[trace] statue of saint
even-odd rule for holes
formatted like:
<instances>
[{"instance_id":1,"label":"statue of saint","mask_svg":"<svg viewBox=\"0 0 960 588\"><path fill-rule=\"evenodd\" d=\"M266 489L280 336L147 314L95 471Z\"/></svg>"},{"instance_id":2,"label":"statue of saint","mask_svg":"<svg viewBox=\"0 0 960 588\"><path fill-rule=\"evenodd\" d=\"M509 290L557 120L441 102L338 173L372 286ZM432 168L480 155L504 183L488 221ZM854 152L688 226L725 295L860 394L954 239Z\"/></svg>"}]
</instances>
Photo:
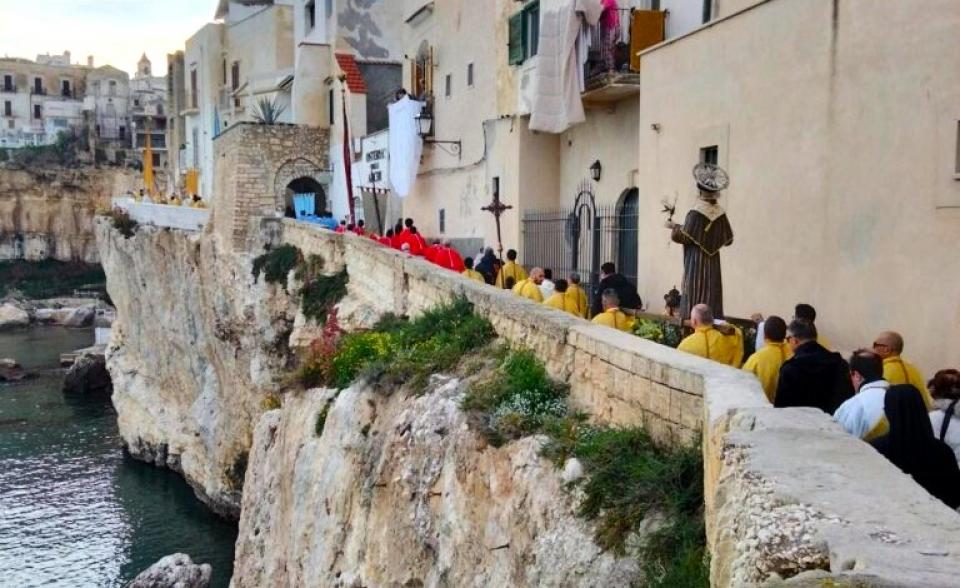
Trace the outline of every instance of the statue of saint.
<instances>
[{"instance_id":1,"label":"statue of saint","mask_svg":"<svg viewBox=\"0 0 960 588\"><path fill-rule=\"evenodd\" d=\"M729 185L728 175L716 164L701 163L694 167L693 173L699 189L699 203L688 212L684 224L680 225L668 220L666 225L672 232L672 240L684 246L684 270L680 311L681 320L688 320L693 306L703 303L710 307L717 318L724 317L720 255L720 249L733 243L733 232L724 209L717 204L719 193Z\"/></svg>"}]
</instances>

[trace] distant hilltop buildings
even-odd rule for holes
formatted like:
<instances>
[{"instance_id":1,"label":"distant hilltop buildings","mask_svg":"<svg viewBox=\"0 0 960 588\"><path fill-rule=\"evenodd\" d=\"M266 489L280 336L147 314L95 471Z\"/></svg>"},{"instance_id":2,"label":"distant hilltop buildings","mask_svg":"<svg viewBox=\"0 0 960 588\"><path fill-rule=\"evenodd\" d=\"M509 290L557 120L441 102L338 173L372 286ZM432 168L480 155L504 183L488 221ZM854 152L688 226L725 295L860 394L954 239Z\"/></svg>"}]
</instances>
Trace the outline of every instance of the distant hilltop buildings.
<instances>
[{"instance_id":1,"label":"distant hilltop buildings","mask_svg":"<svg viewBox=\"0 0 960 588\"><path fill-rule=\"evenodd\" d=\"M69 50L60 55L39 54L35 61L19 58L0 58L0 150L55 144L61 132L86 137L93 159L99 163L142 165L143 152L149 135L154 166L161 174L167 165L165 136L166 128L166 76L153 77L152 64L144 53L133 79L127 73L109 65L95 66L93 56L88 57L85 65L73 63Z\"/></svg>"}]
</instances>

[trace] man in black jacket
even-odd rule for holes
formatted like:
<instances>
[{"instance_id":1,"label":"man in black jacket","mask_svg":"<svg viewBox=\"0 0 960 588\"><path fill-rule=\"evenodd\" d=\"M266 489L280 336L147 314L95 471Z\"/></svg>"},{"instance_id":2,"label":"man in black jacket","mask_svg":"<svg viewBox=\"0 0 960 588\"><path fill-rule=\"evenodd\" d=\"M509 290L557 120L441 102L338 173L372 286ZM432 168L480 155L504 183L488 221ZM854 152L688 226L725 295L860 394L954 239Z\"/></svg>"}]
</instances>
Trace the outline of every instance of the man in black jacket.
<instances>
[{"instance_id":1,"label":"man in black jacket","mask_svg":"<svg viewBox=\"0 0 960 588\"><path fill-rule=\"evenodd\" d=\"M592 304L592 315L597 316L603 312L602 293L610 288L617 293L620 302L620 309L639 310L642 306L642 302L637 290L622 274L616 273L615 263L606 262L601 267L599 284L594 289L594 294Z\"/></svg>"},{"instance_id":2,"label":"man in black jacket","mask_svg":"<svg viewBox=\"0 0 960 588\"><path fill-rule=\"evenodd\" d=\"M787 340L794 351L794 356L783 364L780 371L774 407L800 407L804 406L818 408L832 415L841 404L853 395L853 391L848 364L839 353L831 352L817 343L817 329L812 323L802 320L794 320L788 327Z\"/></svg>"}]
</instances>

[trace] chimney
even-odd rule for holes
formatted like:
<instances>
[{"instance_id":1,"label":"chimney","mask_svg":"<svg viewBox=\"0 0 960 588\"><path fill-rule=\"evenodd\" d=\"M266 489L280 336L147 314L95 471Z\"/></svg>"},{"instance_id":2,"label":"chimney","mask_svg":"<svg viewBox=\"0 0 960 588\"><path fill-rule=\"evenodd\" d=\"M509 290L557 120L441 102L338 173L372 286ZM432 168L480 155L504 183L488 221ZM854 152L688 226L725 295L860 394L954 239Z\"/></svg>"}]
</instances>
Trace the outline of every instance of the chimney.
<instances>
[{"instance_id":1,"label":"chimney","mask_svg":"<svg viewBox=\"0 0 960 588\"><path fill-rule=\"evenodd\" d=\"M64 51L64 55L66 63L69 65L71 62L71 53L68 49L67 51Z\"/></svg>"},{"instance_id":2,"label":"chimney","mask_svg":"<svg viewBox=\"0 0 960 588\"><path fill-rule=\"evenodd\" d=\"M91 55L87 57L87 66L90 68L94 68L94 56Z\"/></svg>"}]
</instances>

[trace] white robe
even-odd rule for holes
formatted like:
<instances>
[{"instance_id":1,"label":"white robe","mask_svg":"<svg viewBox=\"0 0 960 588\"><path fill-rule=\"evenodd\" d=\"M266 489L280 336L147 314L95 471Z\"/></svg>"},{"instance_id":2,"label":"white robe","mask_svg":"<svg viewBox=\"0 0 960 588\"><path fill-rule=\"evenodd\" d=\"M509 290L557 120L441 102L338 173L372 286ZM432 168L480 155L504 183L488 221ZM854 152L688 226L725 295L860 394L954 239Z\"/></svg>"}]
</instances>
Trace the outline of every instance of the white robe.
<instances>
[{"instance_id":1,"label":"white robe","mask_svg":"<svg viewBox=\"0 0 960 588\"><path fill-rule=\"evenodd\" d=\"M394 191L400 198L409 194L415 182L420 163L423 145L416 118L422 111L424 105L406 96L388 106L389 122L389 138L388 142L389 158L389 178Z\"/></svg>"},{"instance_id":2,"label":"white robe","mask_svg":"<svg viewBox=\"0 0 960 588\"><path fill-rule=\"evenodd\" d=\"M583 21L592 26L597 24L603 11L601 0L540 0L540 26L537 64L538 74L536 78L529 126L531 130L560 134L570 127L585 120L580 88L581 66L577 48L577 40L581 32L581 25Z\"/></svg>"}]
</instances>

